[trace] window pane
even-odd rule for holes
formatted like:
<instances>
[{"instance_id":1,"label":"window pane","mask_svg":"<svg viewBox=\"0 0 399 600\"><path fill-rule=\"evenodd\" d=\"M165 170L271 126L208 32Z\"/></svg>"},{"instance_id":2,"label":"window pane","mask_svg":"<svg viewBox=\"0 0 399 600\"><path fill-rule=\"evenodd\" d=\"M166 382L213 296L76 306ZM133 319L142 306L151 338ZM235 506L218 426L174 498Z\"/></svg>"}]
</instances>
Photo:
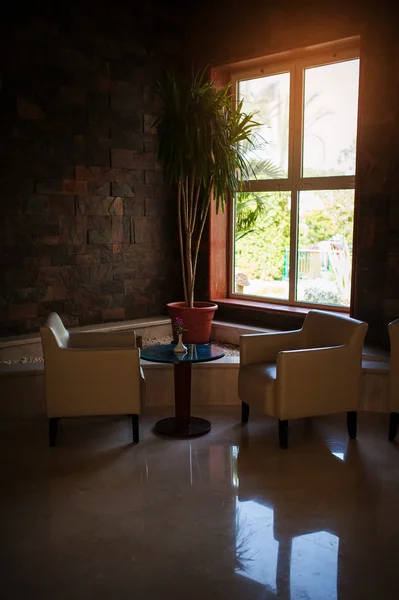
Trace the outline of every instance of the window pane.
<instances>
[{"instance_id":1,"label":"window pane","mask_svg":"<svg viewBox=\"0 0 399 600\"><path fill-rule=\"evenodd\" d=\"M248 150L247 157L252 163L257 179L276 179L287 178L288 170L288 141L289 117L290 73L283 73L275 75L241 81L238 85L238 98L243 100L243 110L248 113L255 113L254 119L261 124L255 129L258 136L256 149Z\"/></svg>"},{"instance_id":2,"label":"window pane","mask_svg":"<svg viewBox=\"0 0 399 600\"><path fill-rule=\"evenodd\" d=\"M233 292L247 295L260 296L269 298L288 299L290 215L290 192L261 192L259 193L239 193L236 197L235 224L235 256Z\"/></svg>"},{"instance_id":3,"label":"window pane","mask_svg":"<svg viewBox=\"0 0 399 600\"><path fill-rule=\"evenodd\" d=\"M332 305L349 306L350 300L353 231L354 190L332 190L327 191L302 191L299 195L299 242L297 258L297 300L310 303Z\"/></svg>"},{"instance_id":4,"label":"window pane","mask_svg":"<svg viewBox=\"0 0 399 600\"><path fill-rule=\"evenodd\" d=\"M304 108L303 172L303 177L333 176L338 175L351 175L355 174L359 72L359 59L305 69Z\"/></svg>"}]
</instances>

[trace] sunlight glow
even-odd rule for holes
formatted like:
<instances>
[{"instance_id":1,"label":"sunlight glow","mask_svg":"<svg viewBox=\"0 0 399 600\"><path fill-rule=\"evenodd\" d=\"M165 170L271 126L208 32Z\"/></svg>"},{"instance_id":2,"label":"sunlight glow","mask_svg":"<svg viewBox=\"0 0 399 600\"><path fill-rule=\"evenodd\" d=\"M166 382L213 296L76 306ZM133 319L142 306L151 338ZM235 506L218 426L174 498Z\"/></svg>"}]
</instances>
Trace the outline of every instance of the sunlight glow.
<instances>
[{"instance_id":1,"label":"sunlight glow","mask_svg":"<svg viewBox=\"0 0 399 600\"><path fill-rule=\"evenodd\" d=\"M359 67L359 59L305 69L304 112L304 143L303 176L336 175L353 175L355 171L355 162L357 127L358 97Z\"/></svg>"}]
</instances>

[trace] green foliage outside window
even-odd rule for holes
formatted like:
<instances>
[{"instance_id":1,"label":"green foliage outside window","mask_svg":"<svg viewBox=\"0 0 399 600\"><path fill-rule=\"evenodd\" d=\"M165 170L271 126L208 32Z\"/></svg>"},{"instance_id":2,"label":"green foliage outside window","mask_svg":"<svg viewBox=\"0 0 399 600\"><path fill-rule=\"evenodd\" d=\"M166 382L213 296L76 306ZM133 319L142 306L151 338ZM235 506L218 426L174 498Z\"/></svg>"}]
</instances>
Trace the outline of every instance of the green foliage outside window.
<instances>
[{"instance_id":1,"label":"green foliage outside window","mask_svg":"<svg viewBox=\"0 0 399 600\"><path fill-rule=\"evenodd\" d=\"M244 193L238 194L237 207L237 216L236 269L245 273L249 279L279 280L283 278L285 252L289 245L290 216L289 209L289 195L285 193ZM255 221L251 222L248 229L251 213L259 206Z\"/></svg>"},{"instance_id":2,"label":"green foliage outside window","mask_svg":"<svg viewBox=\"0 0 399 600\"><path fill-rule=\"evenodd\" d=\"M278 280L283 279L290 243L290 223L289 194L280 192L237 194L236 205L236 270L245 273L249 279ZM342 240L351 243L353 227L353 204L347 199L352 190L319 191L317 195L323 203L323 209L314 209L307 211L300 225L300 249L312 247L321 242L334 240L338 231Z\"/></svg>"}]
</instances>

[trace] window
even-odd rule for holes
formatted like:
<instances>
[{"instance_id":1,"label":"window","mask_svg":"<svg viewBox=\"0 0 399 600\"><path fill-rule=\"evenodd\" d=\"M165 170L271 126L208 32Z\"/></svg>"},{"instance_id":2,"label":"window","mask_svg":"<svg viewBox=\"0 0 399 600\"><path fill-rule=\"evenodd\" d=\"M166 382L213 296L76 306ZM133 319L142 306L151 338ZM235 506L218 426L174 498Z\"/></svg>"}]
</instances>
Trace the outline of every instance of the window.
<instances>
[{"instance_id":1,"label":"window","mask_svg":"<svg viewBox=\"0 0 399 600\"><path fill-rule=\"evenodd\" d=\"M236 98L243 101L244 110L255 113L254 120L258 123L256 148L244 148L254 173L235 199L232 223L232 259L230 296L248 299L261 299L293 305L318 305L348 308L350 304L358 99L359 67L358 51L351 48L316 54L276 64L271 64L234 74L232 78Z\"/></svg>"}]
</instances>

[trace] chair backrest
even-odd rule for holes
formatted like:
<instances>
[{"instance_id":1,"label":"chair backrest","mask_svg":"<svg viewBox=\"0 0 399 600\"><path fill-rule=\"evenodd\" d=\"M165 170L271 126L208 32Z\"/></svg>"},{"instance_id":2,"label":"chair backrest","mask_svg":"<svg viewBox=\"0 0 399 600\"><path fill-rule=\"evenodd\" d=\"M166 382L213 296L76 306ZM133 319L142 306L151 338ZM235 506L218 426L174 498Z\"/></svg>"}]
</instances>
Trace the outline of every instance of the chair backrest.
<instances>
[{"instance_id":1,"label":"chair backrest","mask_svg":"<svg viewBox=\"0 0 399 600\"><path fill-rule=\"evenodd\" d=\"M337 315L326 311L312 310L307 314L304 322L303 329L304 342L307 348L312 348L345 345L358 348L358 349L363 347L365 335L368 327L367 323L345 316Z\"/></svg>"},{"instance_id":2,"label":"chair backrest","mask_svg":"<svg viewBox=\"0 0 399 600\"><path fill-rule=\"evenodd\" d=\"M399 412L399 319L389 323L388 328L390 340L390 361L389 384L389 412Z\"/></svg>"},{"instance_id":3,"label":"chair backrest","mask_svg":"<svg viewBox=\"0 0 399 600\"><path fill-rule=\"evenodd\" d=\"M47 354L54 351L59 348L63 348L68 347L69 341L69 332L64 326L61 319L57 313L50 313L44 325L40 329L40 331L45 359Z\"/></svg>"}]
</instances>

